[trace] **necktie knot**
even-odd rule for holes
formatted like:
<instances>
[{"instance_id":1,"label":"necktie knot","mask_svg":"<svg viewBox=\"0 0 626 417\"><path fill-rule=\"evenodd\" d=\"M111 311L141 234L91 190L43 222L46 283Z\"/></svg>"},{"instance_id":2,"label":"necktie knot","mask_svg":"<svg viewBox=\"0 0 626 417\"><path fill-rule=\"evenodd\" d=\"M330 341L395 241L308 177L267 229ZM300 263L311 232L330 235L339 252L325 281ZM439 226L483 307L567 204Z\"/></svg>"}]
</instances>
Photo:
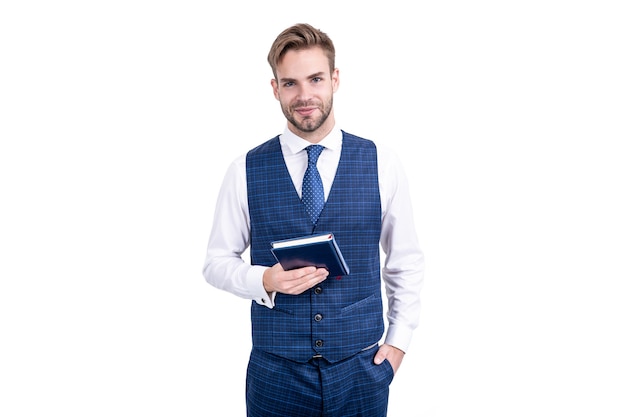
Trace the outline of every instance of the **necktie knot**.
<instances>
[{"instance_id":1,"label":"necktie knot","mask_svg":"<svg viewBox=\"0 0 626 417\"><path fill-rule=\"evenodd\" d=\"M308 155L308 159L309 165L316 165L318 159L320 155L324 148L324 146L320 145L311 145L306 148Z\"/></svg>"}]
</instances>

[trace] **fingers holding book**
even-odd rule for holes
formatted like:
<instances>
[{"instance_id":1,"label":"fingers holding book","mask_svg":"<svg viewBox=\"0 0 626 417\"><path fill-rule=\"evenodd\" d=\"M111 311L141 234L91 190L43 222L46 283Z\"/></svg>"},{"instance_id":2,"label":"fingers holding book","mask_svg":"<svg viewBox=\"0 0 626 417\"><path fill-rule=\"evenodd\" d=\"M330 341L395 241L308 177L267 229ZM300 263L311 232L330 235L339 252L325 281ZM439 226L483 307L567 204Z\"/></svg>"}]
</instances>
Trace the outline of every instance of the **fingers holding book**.
<instances>
[{"instance_id":1,"label":"fingers holding book","mask_svg":"<svg viewBox=\"0 0 626 417\"><path fill-rule=\"evenodd\" d=\"M266 270L263 276L263 282L265 289L268 293L276 292L293 295L300 294L323 281L328 277L329 273L327 269L310 266L285 271L279 262Z\"/></svg>"}]
</instances>

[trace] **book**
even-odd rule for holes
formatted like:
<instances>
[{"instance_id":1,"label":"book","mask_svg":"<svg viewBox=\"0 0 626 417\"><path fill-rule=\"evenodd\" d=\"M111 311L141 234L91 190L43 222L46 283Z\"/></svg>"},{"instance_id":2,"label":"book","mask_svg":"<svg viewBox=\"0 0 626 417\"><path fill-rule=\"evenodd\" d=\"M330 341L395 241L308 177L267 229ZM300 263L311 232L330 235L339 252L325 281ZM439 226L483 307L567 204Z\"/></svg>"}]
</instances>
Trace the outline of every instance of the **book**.
<instances>
[{"instance_id":1,"label":"book","mask_svg":"<svg viewBox=\"0 0 626 417\"><path fill-rule=\"evenodd\" d=\"M282 240L271 242L272 247L271 250L277 261L282 265L283 269L288 270L309 266L314 266L320 268L326 268L329 272L329 276L342 276L349 275L349 268L345 261L338 245L332 233L325 233Z\"/></svg>"}]
</instances>

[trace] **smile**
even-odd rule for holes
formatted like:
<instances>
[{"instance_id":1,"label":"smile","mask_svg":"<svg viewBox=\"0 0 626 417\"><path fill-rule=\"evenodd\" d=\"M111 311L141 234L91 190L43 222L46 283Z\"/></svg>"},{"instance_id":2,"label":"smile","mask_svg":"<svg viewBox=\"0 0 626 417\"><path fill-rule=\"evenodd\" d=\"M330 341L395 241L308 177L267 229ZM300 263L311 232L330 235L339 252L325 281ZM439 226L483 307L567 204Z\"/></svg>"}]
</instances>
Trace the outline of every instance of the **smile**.
<instances>
[{"instance_id":1,"label":"smile","mask_svg":"<svg viewBox=\"0 0 626 417\"><path fill-rule=\"evenodd\" d=\"M318 107L302 107L304 108L299 108L295 109L296 112L302 116L309 116L313 113L314 113L317 108Z\"/></svg>"}]
</instances>

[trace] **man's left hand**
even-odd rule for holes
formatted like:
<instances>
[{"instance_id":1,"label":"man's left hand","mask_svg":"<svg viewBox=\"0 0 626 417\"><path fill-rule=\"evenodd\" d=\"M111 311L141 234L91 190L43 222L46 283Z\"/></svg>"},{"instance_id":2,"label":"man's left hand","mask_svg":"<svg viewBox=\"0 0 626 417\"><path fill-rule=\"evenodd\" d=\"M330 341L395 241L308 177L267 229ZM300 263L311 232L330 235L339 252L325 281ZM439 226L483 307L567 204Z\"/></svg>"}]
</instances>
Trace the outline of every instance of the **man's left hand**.
<instances>
[{"instance_id":1,"label":"man's left hand","mask_svg":"<svg viewBox=\"0 0 626 417\"><path fill-rule=\"evenodd\" d=\"M374 364L379 365L386 359L388 360L392 367L395 374L399 368L405 354L403 351L393 346L386 344L380 345L380 347L374 359Z\"/></svg>"}]
</instances>

